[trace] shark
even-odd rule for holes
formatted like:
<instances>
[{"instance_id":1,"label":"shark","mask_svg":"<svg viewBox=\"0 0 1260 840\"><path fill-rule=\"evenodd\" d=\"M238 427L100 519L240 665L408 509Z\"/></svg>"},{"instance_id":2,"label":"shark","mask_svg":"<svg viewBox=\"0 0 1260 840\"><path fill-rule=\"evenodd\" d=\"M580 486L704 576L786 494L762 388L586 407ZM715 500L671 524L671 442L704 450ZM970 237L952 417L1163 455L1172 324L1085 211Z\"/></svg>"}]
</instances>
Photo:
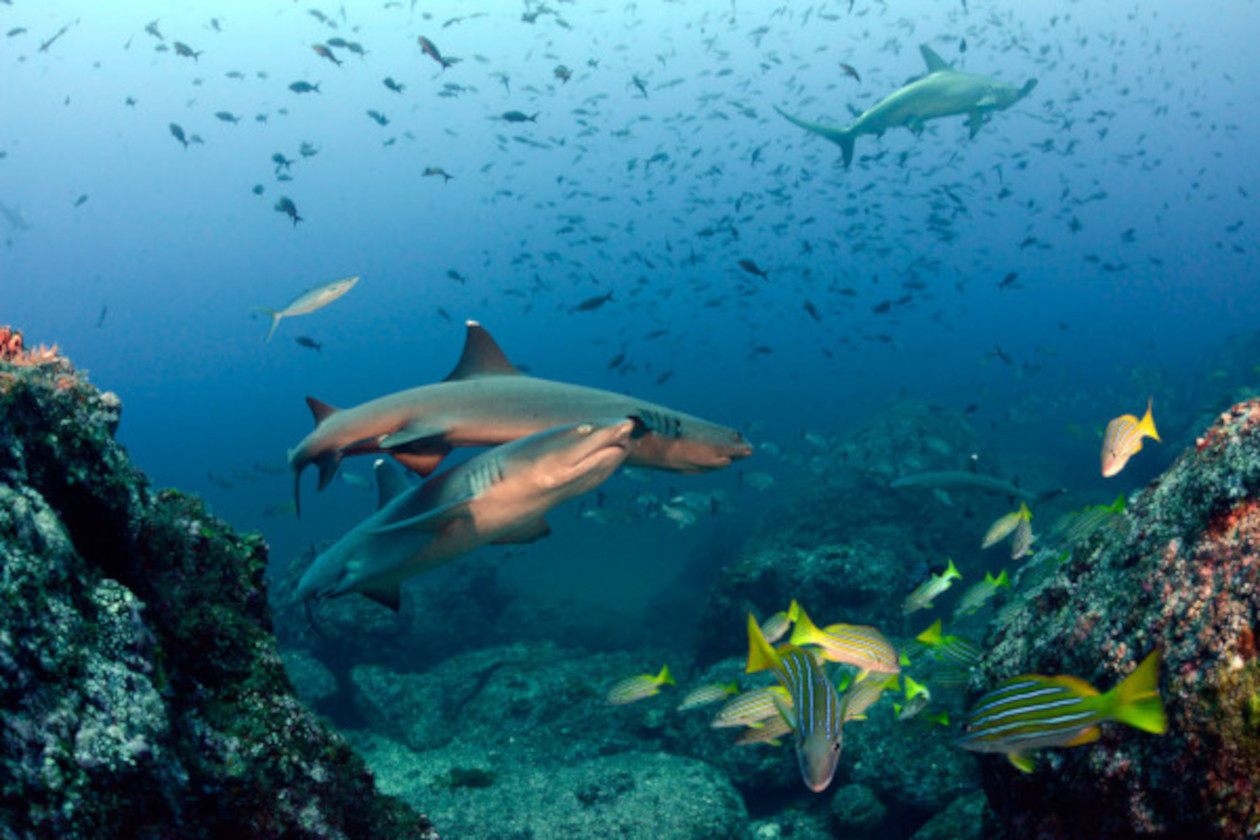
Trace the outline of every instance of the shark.
<instances>
[{"instance_id":1,"label":"shark","mask_svg":"<svg viewBox=\"0 0 1260 840\"><path fill-rule=\"evenodd\" d=\"M489 333L477 321L468 321L464 347L457 365L443 381L402 391L341 410L308 396L307 401L316 422L315 428L287 454L294 477L295 506L300 510L299 492L301 473L310 464L318 466L320 491L333 479L343 456L386 453L421 476L429 476L453 447L498 445L548 429L596 417L634 417L644 428L630 447L628 464L686 473L718 469L751 454L753 448L738 431L643 400L599 389L527 376L511 363Z\"/></svg>"},{"instance_id":2,"label":"shark","mask_svg":"<svg viewBox=\"0 0 1260 840\"><path fill-rule=\"evenodd\" d=\"M529 543L551 532L544 515L559 504L597 487L625 462L636 436L643 433L643 425L632 418L623 417L573 423L539 432L487 450L411 488L395 465L381 458L376 464L380 506L376 512L343 536L315 559L299 581L295 596L301 603L358 592L396 611L400 607L399 583L459 558L488 543Z\"/></svg>"},{"instance_id":3,"label":"shark","mask_svg":"<svg viewBox=\"0 0 1260 840\"><path fill-rule=\"evenodd\" d=\"M950 470L906 475L890 482L889 487L893 489L926 489L941 493L973 491L993 495L1003 496L1033 504L1043 503L1065 492L1063 488L1052 489L1044 492L1036 492L1020 487L1017 483L969 470Z\"/></svg>"},{"instance_id":4,"label":"shark","mask_svg":"<svg viewBox=\"0 0 1260 840\"><path fill-rule=\"evenodd\" d=\"M927 74L909 82L863 112L848 127L809 122L788 114L776 106L776 110L791 123L840 145L845 167L849 167L853 159L855 137L862 135L881 135L890 128L905 127L919 136L926 121L957 115L967 115L970 137L974 138L991 113L1006 109L1026 97L1036 87L1037 79L1030 79L1020 88L985 76L956 71L925 43L919 47L927 67Z\"/></svg>"}]
</instances>

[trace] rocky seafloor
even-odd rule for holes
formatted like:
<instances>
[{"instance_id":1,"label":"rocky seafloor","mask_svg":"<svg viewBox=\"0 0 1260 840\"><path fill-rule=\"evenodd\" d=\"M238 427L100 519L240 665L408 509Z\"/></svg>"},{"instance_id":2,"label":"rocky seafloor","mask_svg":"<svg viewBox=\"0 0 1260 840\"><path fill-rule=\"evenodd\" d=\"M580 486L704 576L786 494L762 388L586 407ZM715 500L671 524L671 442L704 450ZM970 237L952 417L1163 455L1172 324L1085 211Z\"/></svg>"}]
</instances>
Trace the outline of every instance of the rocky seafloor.
<instances>
[{"instance_id":1,"label":"rocky seafloor","mask_svg":"<svg viewBox=\"0 0 1260 840\"><path fill-rule=\"evenodd\" d=\"M836 781L821 795L804 789L790 745L735 747L734 730L710 728L711 710L676 711L681 695L693 685L738 679L745 688L773 678L742 675L742 615L750 608L763 618L799 596L816 619L876 624L902 647L937 614L949 617L951 592L935 613L899 614L905 590L945 553L974 557L964 571L970 583L982 569L973 546L1008 500L910 496L888 490L888 479L907 472L954 468L980 446L963 417L926 406L905 404L827 446L825 468L773 513L709 588L691 645L590 645L498 582L494 562L470 557L448 575L413 584L399 615L353 596L325 604L316 627L286 614L282 671L268 598L284 612L301 559L267 586L265 545L208 516L199 501L173 491L153 492L112 439L120 408L55 356L37 363L0 364L0 837L433 837L468 838L652 837L672 838L1240 838L1260 835L1255 779L1260 778L1260 680L1256 662L1260 615L1260 402L1241 403L1217 419L1162 477L1132 497L1122 527L1102 528L1069 553L1024 574L997 619L957 625L983 642L984 657L964 686L934 686L932 708L949 712L956 724L898 723L886 698L848 726ZM1093 745L1038 751L1032 774L1020 774L1000 756L977 756L955 747L957 715L986 688L1019 672L1070 673L1109 689L1156 645L1165 653L1160 685L1172 725L1161 737L1110 724ZM634 705L610 706L604 692L622 676L656 671L667 661L679 684ZM1027 483L1051 486L1051 468L1021 463Z\"/></svg>"}]
</instances>

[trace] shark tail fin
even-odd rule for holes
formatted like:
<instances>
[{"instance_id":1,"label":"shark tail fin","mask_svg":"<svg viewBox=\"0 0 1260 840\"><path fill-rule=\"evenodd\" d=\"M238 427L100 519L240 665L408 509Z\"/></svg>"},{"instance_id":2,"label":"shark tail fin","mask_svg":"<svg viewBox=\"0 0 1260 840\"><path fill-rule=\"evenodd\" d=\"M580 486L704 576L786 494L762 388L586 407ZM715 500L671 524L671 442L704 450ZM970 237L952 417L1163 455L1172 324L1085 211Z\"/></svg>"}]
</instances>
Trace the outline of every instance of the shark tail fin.
<instances>
[{"instance_id":1,"label":"shark tail fin","mask_svg":"<svg viewBox=\"0 0 1260 840\"><path fill-rule=\"evenodd\" d=\"M294 507L295 515L300 518L300 490L301 468L293 468L294 480ZM292 450L290 450L290 463L292 463Z\"/></svg>"},{"instance_id":2,"label":"shark tail fin","mask_svg":"<svg viewBox=\"0 0 1260 840\"><path fill-rule=\"evenodd\" d=\"M265 339L265 343L269 343L272 339L282 315L274 309L263 307L254 307L255 311L261 312L268 315L271 319L270 325Z\"/></svg>"},{"instance_id":3,"label":"shark tail fin","mask_svg":"<svg viewBox=\"0 0 1260 840\"><path fill-rule=\"evenodd\" d=\"M775 106L775 110L788 121L810 132L825 138L837 144L841 147L844 164L847 169L850 165L854 155L854 132L849 128L838 126L832 126L803 120L788 114Z\"/></svg>"},{"instance_id":4,"label":"shark tail fin","mask_svg":"<svg viewBox=\"0 0 1260 840\"><path fill-rule=\"evenodd\" d=\"M1018 93L1017 101L1026 97L1034 90L1037 85L1037 78L1031 78L1021 87Z\"/></svg>"}]
</instances>

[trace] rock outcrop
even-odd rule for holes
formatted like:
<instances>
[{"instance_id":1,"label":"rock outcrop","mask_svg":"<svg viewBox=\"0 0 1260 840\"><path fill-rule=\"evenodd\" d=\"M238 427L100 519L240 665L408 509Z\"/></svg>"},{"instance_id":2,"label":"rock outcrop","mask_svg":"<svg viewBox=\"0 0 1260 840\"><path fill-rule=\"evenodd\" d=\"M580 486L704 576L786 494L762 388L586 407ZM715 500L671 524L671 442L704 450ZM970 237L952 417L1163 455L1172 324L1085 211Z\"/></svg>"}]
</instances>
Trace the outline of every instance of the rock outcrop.
<instances>
[{"instance_id":1,"label":"rock outcrop","mask_svg":"<svg viewBox=\"0 0 1260 840\"><path fill-rule=\"evenodd\" d=\"M264 582L266 547L258 536L241 536L207 513L200 501L171 490L154 492L112 438L120 416L120 400L93 387L50 347L28 352L8 341L0 366L0 824L4 838L349 838L436 837L427 820L396 800L378 794L363 761L295 698L276 651Z\"/></svg>"},{"instance_id":2,"label":"rock outcrop","mask_svg":"<svg viewBox=\"0 0 1260 840\"><path fill-rule=\"evenodd\" d=\"M1255 837L1260 830L1260 662L1257 658L1260 629L1260 400L1251 400L1226 411L1169 470L1132 500L1125 530L1102 529L1042 581L1021 593L1008 621L996 627L972 687L985 688L1019 673L1072 674L1108 691L1155 647L1164 652L1159 686L1170 718L1167 734L1156 736L1115 724L1104 725L1101 740L1087 746L1039 751L1034 772L1022 775L999 757L982 757L982 773L989 801L1008 836L1041 840L1090 837L1185 839Z\"/></svg>"}]
</instances>

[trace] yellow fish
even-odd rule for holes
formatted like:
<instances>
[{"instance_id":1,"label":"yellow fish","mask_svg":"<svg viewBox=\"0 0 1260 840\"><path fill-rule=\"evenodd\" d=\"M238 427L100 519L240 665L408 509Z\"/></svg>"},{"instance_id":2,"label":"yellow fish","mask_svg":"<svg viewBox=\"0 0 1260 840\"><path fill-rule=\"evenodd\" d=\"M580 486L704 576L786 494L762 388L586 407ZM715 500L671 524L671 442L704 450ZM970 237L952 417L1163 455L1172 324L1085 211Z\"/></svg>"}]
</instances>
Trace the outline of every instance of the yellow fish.
<instances>
[{"instance_id":1,"label":"yellow fish","mask_svg":"<svg viewBox=\"0 0 1260 840\"><path fill-rule=\"evenodd\" d=\"M667 666L663 666L658 675L642 674L626 678L613 685L606 696L607 703L616 704L624 704L637 701L657 694L661 686L665 684L674 685L676 684Z\"/></svg>"},{"instance_id":2,"label":"yellow fish","mask_svg":"<svg viewBox=\"0 0 1260 840\"><path fill-rule=\"evenodd\" d=\"M1121 472L1131 456L1142 450L1142 439L1147 436L1161 443L1152 416L1152 398L1148 402L1147 411L1141 420L1132 415L1123 415L1112 420L1107 426L1101 454L1102 477L1111 477Z\"/></svg>"}]
</instances>

